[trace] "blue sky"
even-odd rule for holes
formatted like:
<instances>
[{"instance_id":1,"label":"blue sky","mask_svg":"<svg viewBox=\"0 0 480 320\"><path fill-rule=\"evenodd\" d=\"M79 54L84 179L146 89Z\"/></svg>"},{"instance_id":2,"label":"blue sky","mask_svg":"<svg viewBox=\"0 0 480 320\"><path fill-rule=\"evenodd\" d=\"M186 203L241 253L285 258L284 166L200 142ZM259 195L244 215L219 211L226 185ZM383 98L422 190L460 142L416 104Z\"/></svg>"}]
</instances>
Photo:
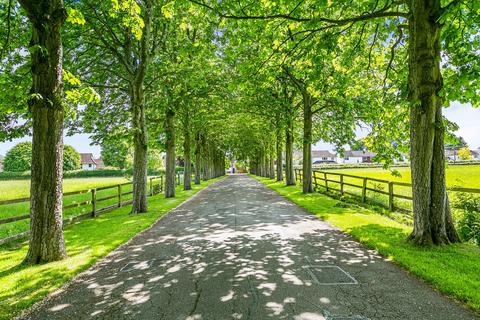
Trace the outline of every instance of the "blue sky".
<instances>
[{"instance_id":1,"label":"blue sky","mask_svg":"<svg viewBox=\"0 0 480 320\"><path fill-rule=\"evenodd\" d=\"M463 136L471 149L475 149L480 148L480 108L473 108L469 105L464 105L457 103L453 103L451 107L444 109L444 114L449 120L453 121L459 125L458 135ZM78 152L83 153L91 152L98 158L100 155L100 146L90 146L91 141L87 134L78 134L71 137L65 137L64 142L73 146ZM4 155L10 148L19 142L32 140L29 136L21 139L16 139L12 141L0 143L0 155ZM314 145L314 150L333 150L333 145L320 142Z\"/></svg>"}]
</instances>

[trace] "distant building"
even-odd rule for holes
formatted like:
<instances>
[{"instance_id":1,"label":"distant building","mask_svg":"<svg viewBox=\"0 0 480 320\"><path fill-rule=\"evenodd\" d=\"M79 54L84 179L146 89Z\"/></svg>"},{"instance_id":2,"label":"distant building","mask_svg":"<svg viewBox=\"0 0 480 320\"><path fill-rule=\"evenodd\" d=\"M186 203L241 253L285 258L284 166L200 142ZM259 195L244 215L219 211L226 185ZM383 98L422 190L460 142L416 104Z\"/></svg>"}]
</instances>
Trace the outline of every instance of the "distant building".
<instances>
[{"instance_id":1,"label":"distant building","mask_svg":"<svg viewBox=\"0 0 480 320\"><path fill-rule=\"evenodd\" d=\"M313 150L312 153L312 163L315 164L324 164L335 163L336 155L327 150Z\"/></svg>"},{"instance_id":2,"label":"distant building","mask_svg":"<svg viewBox=\"0 0 480 320\"><path fill-rule=\"evenodd\" d=\"M97 158L99 159L94 159L94 160L96 164L96 170L100 170L105 168L105 166L102 158Z\"/></svg>"},{"instance_id":3,"label":"distant building","mask_svg":"<svg viewBox=\"0 0 480 320\"><path fill-rule=\"evenodd\" d=\"M361 151L345 151L344 155L342 158L339 154L337 157L337 163L348 164L369 163L371 163L373 158L377 155L376 153L365 151L359 150Z\"/></svg>"},{"instance_id":4,"label":"distant building","mask_svg":"<svg viewBox=\"0 0 480 320\"><path fill-rule=\"evenodd\" d=\"M454 149L446 149L445 152L445 158L448 160L455 161L459 160L458 154L458 150Z\"/></svg>"},{"instance_id":5,"label":"distant building","mask_svg":"<svg viewBox=\"0 0 480 320\"><path fill-rule=\"evenodd\" d=\"M80 153L81 159L81 169L84 170L90 170L92 171L97 169L97 162L96 162L92 153ZM103 166L103 162L102 160L102 164Z\"/></svg>"},{"instance_id":6,"label":"distant building","mask_svg":"<svg viewBox=\"0 0 480 320\"><path fill-rule=\"evenodd\" d=\"M476 149L478 150L471 150L471 154L473 159L476 160L480 160L480 149Z\"/></svg>"}]
</instances>

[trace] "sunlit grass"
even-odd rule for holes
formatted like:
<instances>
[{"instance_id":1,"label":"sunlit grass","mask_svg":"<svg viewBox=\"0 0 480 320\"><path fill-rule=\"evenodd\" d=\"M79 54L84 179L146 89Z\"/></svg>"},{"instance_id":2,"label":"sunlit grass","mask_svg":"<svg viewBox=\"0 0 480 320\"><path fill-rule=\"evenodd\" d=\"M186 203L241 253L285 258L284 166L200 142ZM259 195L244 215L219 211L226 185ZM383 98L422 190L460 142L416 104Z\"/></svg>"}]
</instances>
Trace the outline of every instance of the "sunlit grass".
<instances>
[{"instance_id":1,"label":"sunlit grass","mask_svg":"<svg viewBox=\"0 0 480 320\"><path fill-rule=\"evenodd\" d=\"M255 177L277 192L324 220L328 221L342 230L352 235L366 246L372 248L426 281L442 292L451 296L465 303L476 311L480 311L480 248L469 244L458 244L446 246L423 248L412 245L404 240L411 231L411 227L401 224L386 217L365 209L354 206L344 207L338 206L339 201L318 193L303 195L299 186L284 187L284 183L279 183L269 179Z\"/></svg>"},{"instance_id":2,"label":"sunlit grass","mask_svg":"<svg viewBox=\"0 0 480 320\"><path fill-rule=\"evenodd\" d=\"M177 198L164 199L162 194L149 199L149 213L134 215L129 214L130 206L118 209L105 214L97 218L83 221L65 228L65 236L68 258L62 261L40 265L30 266L20 265L28 250L27 242L16 243L8 245L0 246L0 319L9 319L59 287L78 273L85 270L97 261L142 230L148 227L162 215L182 202L206 186L218 180L214 179L207 182L202 182L202 186L193 186L193 190L187 191L177 190Z\"/></svg>"}]
</instances>

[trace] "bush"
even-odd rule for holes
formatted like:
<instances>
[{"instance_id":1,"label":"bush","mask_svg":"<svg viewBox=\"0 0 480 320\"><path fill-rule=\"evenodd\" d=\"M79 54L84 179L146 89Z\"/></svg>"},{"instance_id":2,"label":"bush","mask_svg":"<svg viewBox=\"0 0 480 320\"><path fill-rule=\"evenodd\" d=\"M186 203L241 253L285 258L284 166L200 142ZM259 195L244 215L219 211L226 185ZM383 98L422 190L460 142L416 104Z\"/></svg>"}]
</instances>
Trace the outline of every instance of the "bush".
<instances>
[{"instance_id":1,"label":"bush","mask_svg":"<svg viewBox=\"0 0 480 320\"><path fill-rule=\"evenodd\" d=\"M464 241L471 241L480 246L480 197L467 193L459 193L456 198L454 203L455 207L462 210L462 212L457 220L457 225L458 231L460 235Z\"/></svg>"},{"instance_id":2,"label":"bush","mask_svg":"<svg viewBox=\"0 0 480 320\"><path fill-rule=\"evenodd\" d=\"M64 148L63 171L69 171L76 170L80 169L81 163L80 155L73 147L69 145L65 145Z\"/></svg>"},{"instance_id":3,"label":"bush","mask_svg":"<svg viewBox=\"0 0 480 320\"><path fill-rule=\"evenodd\" d=\"M23 142L18 144L8 151L4 159L4 172L13 172L18 173L27 171L31 170L32 150L32 142ZM63 170L65 171L76 170L80 168L80 155L72 146L68 145L64 145L64 157Z\"/></svg>"},{"instance_id":4,"label":"bush","mask_svg":"<svg viewBox=\"0 0 480 320\"><path fill-rule=\"evenodd\" d=\"M4 171L9 172L22 172L31 170L32 146L32 142L23 142L18 144L9 150L5 156L4 161Z\"/></svg>"}]
</instances>

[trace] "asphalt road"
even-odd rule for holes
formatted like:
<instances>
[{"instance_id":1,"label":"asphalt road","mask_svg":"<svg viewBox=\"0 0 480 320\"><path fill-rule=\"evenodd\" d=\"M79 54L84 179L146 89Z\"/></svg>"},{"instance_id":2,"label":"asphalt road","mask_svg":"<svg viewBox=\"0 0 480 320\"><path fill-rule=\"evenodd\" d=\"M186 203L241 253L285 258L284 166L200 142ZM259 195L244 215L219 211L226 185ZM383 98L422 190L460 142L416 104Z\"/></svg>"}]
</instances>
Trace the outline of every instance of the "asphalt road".
<instances>
[{"instance_id":1,"label":"asphalt road","mask_svg":"<svg viewBox=\"0 0 480 320\"><path fill-rule=\"evenodd\" d=\"M401 269L360 245L328 224L319 220L247 175L230 176L207 188L162 218L151 228L133 238L128 244L118 249L89 270L75 279L63 289L30 310L23 318L30 319L188 319L194 320L255 319L336 320L357 319L404 319L421 320L425 319L446 320L478 319L474 314L438 293Z\"/></svg>"}]
</instances>

